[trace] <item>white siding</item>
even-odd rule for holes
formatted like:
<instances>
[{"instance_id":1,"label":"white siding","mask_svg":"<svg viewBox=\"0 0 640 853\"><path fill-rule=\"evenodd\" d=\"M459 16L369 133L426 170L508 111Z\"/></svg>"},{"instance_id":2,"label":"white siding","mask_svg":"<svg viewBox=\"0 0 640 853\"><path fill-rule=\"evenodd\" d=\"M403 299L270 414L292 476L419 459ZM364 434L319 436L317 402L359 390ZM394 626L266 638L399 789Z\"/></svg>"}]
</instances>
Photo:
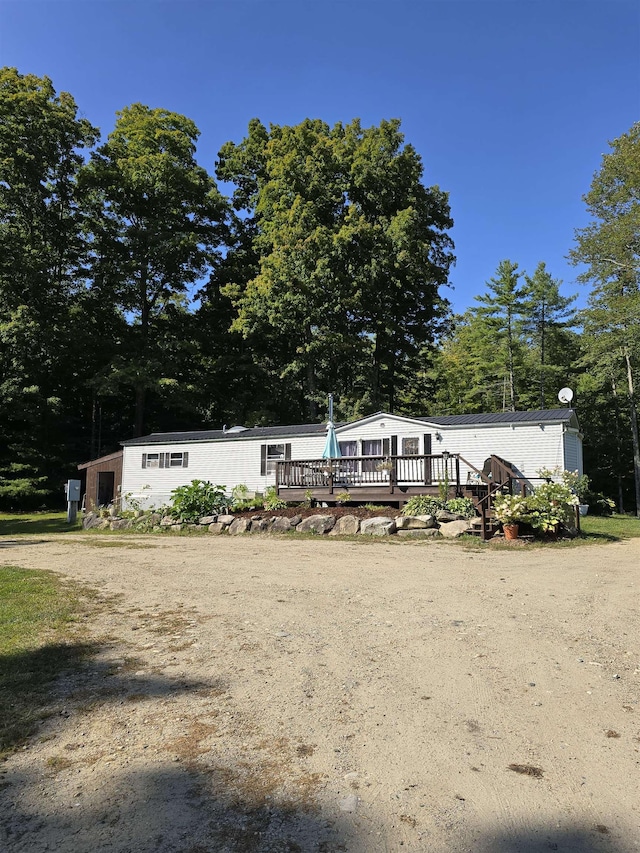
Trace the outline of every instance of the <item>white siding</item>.
<instances>
[{"instance_id":1,"label":"white siding","mask_svg":"<svg viewBox=\"0 0 640 853\"><path fill-rule=\"evenodd\" d=\"M583 473L582 442L579 434L576 430L570 429L565 432L564 437L564 466L566 470L573 471L577 470L581 474Z\"/></svg>"},{"instance_id":2,"label":"white siding","mask_svg":"<svg viewBox=\"0 0 640 853\"><path fill-rule=\"evenodd\" d=\"M439 452L435 448L436 442L433 428L421 422L390 415L381 415L338 428L336 432L339 440L354 440L359 441L377 439L390 439L394 435L398 436L398 454L401 454L401 438L406 437L418 437L420 441L420 453L424 453L423 434L432 433L432 453Z\"/></svg>"},{"instance_id":3,"label":"white siding","mask_svg":"<svg viewBox=\"0 0 640 853\"><path fill-rule=\"evenodd\" d=\"M195 479L204 480L224 486L228 495L237 484L245 484L251 492L256 491L263 492L266 487L275 484L275 475L261 476L261 445L291 443L291 458L296 459L321 458L325 442L325 433L320 433L316 436L262 439L232 439L228 440L128 446L124 446L122 496L130 495L146 507L157 507L169 504L172 490ZM142 458L144 453L161 453L173 451L189 451L188 468L142 468Z\"/></svg>"},{"instance_id":4,"label":"white siding","mask_svg":"<svg viewBox=\"0 0 640 853\"><path fill-rule=\"evenodd\" d=\"M518 471L526 477L535 477L538 469L550 467L563 466L564 461L562 425L546 423L542 425L516 422L512 425L503 424L441 429L442 441L438 441L434 447L434 454L446 450L453 453L460 453L464 458L478 469L482 469L485 460L492 454L498 455L515 466ZM465 480L467 470L466 466L461 465L462 476Z\"/></svg>"},{"instance_id":5,"label":"white siding","mask_svg":"<svg viewBox=\"0 0 640 853\"><path fill-rule=\"evenodd\" d=\"M195 479L207 480L224 486L229 495L234 486L243 483L252 491L262 491L275 482L275 475L261 476L261 446L266 443L273 444L291 443L291 459L321 459L325 441L325 432L312 436L238 439L129 446L124 447L122 495L130 494L147 506L161 506L169 503L172 490ZM447 452L461 455L479 470L492 453L512 463L523 476L534 477L539 468L565 467L570 470L582 470L581 438L577 431L571 430L563 434L563 425L550 423L526 423L477 425L460 427L439 427L423 422L391 415L381 414L338 428L338 440L357 440L361 444L362 440L398 438L398 453L402 454L402 437L418 437L420 452L424 452L423 435L432 434L432 454ZM142 468L142 453L161 453L173 451L189 451L189 468ZM469 469L461 463L461 476L464 483Z\"/></svg>"},{"instance_id":6,"label":"white siding","mask_svg":"<svg viewBox=\"0 0 640 853\"><path fill-rule=\"evenodd\" d=\"M461 455L472 465L481 470L485 461L491 454L495 454L512 463L524 476L535 477L538 469L542 467L562 467L564 463L563 438L562 424L536 423L493 424L458 427L437 427L427 423L385 415L341 428L337 431L339 440L357 439L388 438L393 435L398 435L398 453L401 453L401 438L418 436L421 440L420 451L424 452L422 436L430 432L432 439L432 454L439 454L445 451ZM461 462L461 476L464 481L470 469Z\"/></svg>"}]
</instances>

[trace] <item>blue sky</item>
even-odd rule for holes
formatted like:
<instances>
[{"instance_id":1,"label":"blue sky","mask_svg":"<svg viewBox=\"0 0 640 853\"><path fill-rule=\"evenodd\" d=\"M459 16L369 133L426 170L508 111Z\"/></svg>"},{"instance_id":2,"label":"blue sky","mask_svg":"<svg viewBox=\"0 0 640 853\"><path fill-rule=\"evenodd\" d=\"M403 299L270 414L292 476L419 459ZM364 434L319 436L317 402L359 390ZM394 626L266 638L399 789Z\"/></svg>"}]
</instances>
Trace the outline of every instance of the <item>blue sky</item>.
<instances>
[{"instance_id":1,"label":"blue sky","mask_svg":"<svg viewBox=\"0 0 640 853\"><path fill-rule=\"evenodd\" d=\"M197 159L212 172L221 143L241 140L252 116L267 123L290 124L316 116L331 124L359 117L366 126L394 116L401 119L405 137L423 157L426 184L437 184L450 193L457 259L451 278L454 289L443 291L459 312L469 306L505 257L530 273L542 259L553 276L564 280L564 293L579 292L582 303L587 291L574 283L577 271L564 260L573 242L574 229L588 222L582 199L610 141L640 119L640 2L628 0L485 1L375 0L130 0L121 3L104 0L0 0L0 65L16 65L21 72L51 76L56 89L72 92L83 114L106 134L112 129L116 110L135 101L180 112L195 120L201 132Z\"/></svg>"}]
</instances>

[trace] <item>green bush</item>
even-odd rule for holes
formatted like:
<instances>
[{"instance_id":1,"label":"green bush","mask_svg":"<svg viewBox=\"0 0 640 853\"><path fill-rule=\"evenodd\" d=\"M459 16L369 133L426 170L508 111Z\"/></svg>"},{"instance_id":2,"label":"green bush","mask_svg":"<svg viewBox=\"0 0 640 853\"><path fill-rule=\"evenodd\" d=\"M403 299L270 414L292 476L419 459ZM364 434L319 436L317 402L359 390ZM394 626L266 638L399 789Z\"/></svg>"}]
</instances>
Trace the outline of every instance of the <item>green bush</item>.
<instances>
[{"instance_id":1,"label":"green bush","mask_svg":"<svg viewBox=\"0 0 640 853\"><path fill-rule=\"evenodd\" d=\"M407 516L428 515L434 515L439 510L445 508L445 503L442 499L427 495L416 495L409 499L402 509L402 514Z\"/></svg>"},{"instance_id":2,"label":"green bush","mask_svg":"<svg viewBox=\"0 0 640 853\"><path fill-rule=\"evenodd\" d=\"M584 494L581 502L589 505L589 513L593 515L608 516L612 515L615 509L615 502L600 492L595 492L588 489Z\"/></svg>"},{"instance_id":3,"label":"green bush","mask_svg":"<svg viewBox=\"0 0 640 853\"><path fill-rule=\"evenodd\" d=\"M473 518L476 514L475 506L472 499L468 498L454 498L447 501L444 508L449 512L463 516L466 518Z\"/></svg>"},{"instance_id":4,"label":"green bush","mask_svg":"<svg viewBox=\"0 0 640 853\"><path fill-rule=\"evenodd\" d=\"M278 497L276 487L274 486L270 486L265 489L263 505L265 510L275 510L287 508L287 503Z\"/></svg>"},{"instance_id":5,"label":"green bush","mask_svg":"<svg viewBox=\"0 0 640 853\"><path fill-rule=\"evenodd\" d=\"M196 522L200 517L223 512L228 508L229 500L226 496L224 486L213 484L207 481L193 480L190 484L176 488L171 494L172 502L168 513L173 517L182 520Z\"/></svg>"},{"instance_id":6,"label":"green bush","mask_svg":"<svg viewBox=\"0 0 640 853\"><path fill-rule=\"evenodd\" d=\"M234 512L241 512L255 509L262 505L262 501L253 497L249 497L249 490L246 484L238 484L233 488L231 493L232 499L230 508Z\"/></svg>"},{"instance_id":7,"label":"green bush","mask_svg":"<svg viewBox=\"0 0 640 853\"><path fill-rule=\"evenodd\" d=\"M546 533L555 532L560 525L573 526L575 519L575 508L579 502L578 498L566 484L554 482L543 484L535 489L534 493L526 498L526 503L528 511L528 523L536 530Z\"/></svg>"}]
</instances>

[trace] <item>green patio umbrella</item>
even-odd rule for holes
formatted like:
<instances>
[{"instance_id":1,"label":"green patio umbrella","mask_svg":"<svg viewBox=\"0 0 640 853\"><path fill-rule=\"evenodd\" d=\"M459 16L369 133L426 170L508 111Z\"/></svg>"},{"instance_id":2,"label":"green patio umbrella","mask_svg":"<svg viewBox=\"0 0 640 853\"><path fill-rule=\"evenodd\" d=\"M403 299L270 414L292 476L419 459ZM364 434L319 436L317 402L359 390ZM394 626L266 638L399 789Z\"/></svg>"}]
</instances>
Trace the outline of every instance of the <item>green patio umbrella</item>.
<instances>
[{"instance_id":1,"label":"green patio umbrella","mask_svg":"<svg viewBox=\"0 0 640 853\"><path fill-rule=\"evenodd\" d=\"M329 417L327 425L327 436L322 458L327 459L332 459L341 458L341 453L333 421L333 396L329 394Z\"/></svg>"}]
</instances>

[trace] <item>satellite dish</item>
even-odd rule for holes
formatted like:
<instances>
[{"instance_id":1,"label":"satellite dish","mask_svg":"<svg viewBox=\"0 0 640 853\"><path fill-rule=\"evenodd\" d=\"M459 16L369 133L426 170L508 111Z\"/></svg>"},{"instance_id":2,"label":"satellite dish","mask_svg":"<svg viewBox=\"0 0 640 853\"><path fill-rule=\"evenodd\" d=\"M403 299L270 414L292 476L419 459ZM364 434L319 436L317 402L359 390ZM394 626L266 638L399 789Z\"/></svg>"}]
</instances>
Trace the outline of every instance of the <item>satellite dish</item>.
<instances>
[{"instance_id":1,"label":"satellite dish","mask_svg":"<svg viewBox=\"0 0 640 853\"><path fill-rule=\"evenodd\" d=\"M574 395L572 389L568 388L569 387L564 387L559 391L558 396L559 402L569 404L572 400Z\"/></svg>"}]
</instances>

